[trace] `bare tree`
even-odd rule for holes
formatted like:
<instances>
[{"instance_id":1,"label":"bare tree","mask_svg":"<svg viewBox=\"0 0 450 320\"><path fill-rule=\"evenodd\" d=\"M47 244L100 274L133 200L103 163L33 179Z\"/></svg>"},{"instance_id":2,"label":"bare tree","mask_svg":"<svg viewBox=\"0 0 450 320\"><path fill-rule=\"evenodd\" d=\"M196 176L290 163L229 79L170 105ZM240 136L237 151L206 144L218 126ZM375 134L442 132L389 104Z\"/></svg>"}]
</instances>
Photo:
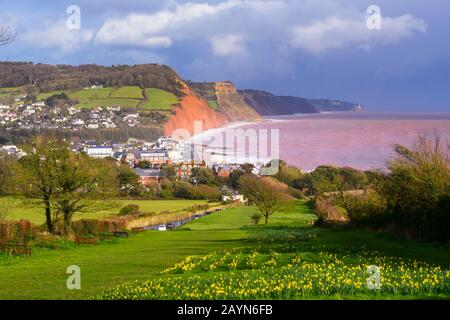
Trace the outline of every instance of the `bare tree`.
<instances>
[{"instance_id":1,"label":"bare tree","mask_svg":"<svg viewBox=\"0 0 450 320\"><path fill-rule=\"evenodd\" d=\"M281 192L275 188L265 179L259 178L250 174L244 174L239 180L238 184L241 191L257 208L264 217L265 219L265 224L268 224L270 216L272 215L285 204L285 200Z\"/></svg>"},{"instance_id":2,"label":"bare tree","mask_svg":"<svg viewBox=\"0 0 450 320\"><path fill-rule=\"evenodd\" d=\"M12 31L11 30L9 26L5 26L7 27L0 27L0 46L6 45L14 41L16 36L16 33Z\"/></svg>"}]
</instances>

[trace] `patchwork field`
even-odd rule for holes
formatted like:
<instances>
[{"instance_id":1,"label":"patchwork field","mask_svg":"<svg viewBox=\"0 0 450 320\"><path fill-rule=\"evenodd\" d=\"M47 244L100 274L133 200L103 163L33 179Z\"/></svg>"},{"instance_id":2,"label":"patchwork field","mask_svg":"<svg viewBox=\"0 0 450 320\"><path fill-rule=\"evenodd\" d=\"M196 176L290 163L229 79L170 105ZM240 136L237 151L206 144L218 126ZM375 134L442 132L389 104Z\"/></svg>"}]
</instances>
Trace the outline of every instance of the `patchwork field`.
<instances>
[{"instance_id":1,"label":"patchwork field","mask_svg":"<svg viewBox=\"0 0 450 320\"><path fill-rule=\"evenodd\" d=\"M315 217L306 203L298 202L273 215L270 225L250 226L250 217L256 210L251 207L240 207L223 211L194 221L175 231L164 232L152 231L133 236L129 239L115 240L94 246L83 246L67 245L58 250L38 250L29 258L0 256L0 299L86 299L90 298L113 299L206 299L243 298L296 299L303 298L344 299L348 298L373 299L450 298L450 252L447 247L396 239L382 234L355 230L330 230L310 226ZM66 285L67 275L65 271L69 265L78 265L81 269L81 290L67 290ZM378 265L381 269L381 290L371 290L366 287L367 269L371 265Z\"/></svg>"},{"instance_id":2,"label":"patchwork field","mask_svg":"<svg viewBox=\"0 0 450 320\"><path fill-rule=\"evenodd\" d=\"M140 108L148 110L161 110L170 111L173 105L178 103L178 98L170 92L154 88L147 88L144 95L143 89L137 86L124 86L119 88L105 87L107 88L90 89L74 90L70 91L58 90L46 93L42 93L37 96L37 101L42 101L53 95L65 92L71 99L80 101L76 106L80 108L91 108L111 106L119 106L123 108ZM11 97L16 98L22 90L21 86L15 88L0 88L0 99L6 100Z\"/></svg>"}]
</instances>

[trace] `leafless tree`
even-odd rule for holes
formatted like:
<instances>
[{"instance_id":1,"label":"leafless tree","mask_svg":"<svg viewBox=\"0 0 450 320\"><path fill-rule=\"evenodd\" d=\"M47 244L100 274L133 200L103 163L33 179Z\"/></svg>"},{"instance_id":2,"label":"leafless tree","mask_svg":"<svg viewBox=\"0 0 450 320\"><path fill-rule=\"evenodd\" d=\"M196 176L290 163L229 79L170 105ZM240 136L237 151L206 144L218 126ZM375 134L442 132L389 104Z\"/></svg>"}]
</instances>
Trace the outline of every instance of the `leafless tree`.
<instances>
[{"instance_id":1,"label":"leafless tree","mask_svg":"<svg viewBox=\"0 0 450 320\"><path fill-rule=\"evenodd\" d=\"M5 26L0 26L0 46L6 45L14 41L15 39L16 33L12 31L11 30L9 26L3 27Z\"/></svg>"}]
</instances>

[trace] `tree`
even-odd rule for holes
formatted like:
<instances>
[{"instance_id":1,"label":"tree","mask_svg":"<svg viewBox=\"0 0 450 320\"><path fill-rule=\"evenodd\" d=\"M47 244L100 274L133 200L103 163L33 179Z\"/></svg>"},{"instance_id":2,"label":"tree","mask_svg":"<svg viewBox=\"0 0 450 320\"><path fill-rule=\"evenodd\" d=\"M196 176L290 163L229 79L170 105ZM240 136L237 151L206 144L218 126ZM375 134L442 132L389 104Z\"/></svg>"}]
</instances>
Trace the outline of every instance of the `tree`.
<instances>
[{"instance_id":1,"label":"tree","mask_svg":"<svg viewBox=\"0 0 450 320\"><path fill-rule=\"evenodd\" d=\"M197 167L192 169L192 181L195 181L196 184L214 185L218 185L217 184L213 171L209 168L205 168Z\"/></svg>"},{"instance_id":2,"label":"tree","mask_svg":"<svg viewBox=\"0 0 450 320\"><path fill-rule=\"evenodd\" d=\"M283 160L280 160L280 165L278 173L275 176L278 180L294 188L296 181L300 180L303 175L303 174L302 170L292 166L288 166Z\"/></svg>"},{"instance_id":3,"label":"tree","mask_svg":"<svg viewBox=\"0 0 450 320\"><path fill-rule=\"evenodd\" d=\"M67 157L60 159L59 165L56 169L56 184L54 204L55 209L62 214L63 220L63 232L67 235L74 214L79 213L88 212L109 208L108 204L97 200L110 195L114 193L114 178L112 167L105 161L91 158L83 153L78 154L70 151Z\"/></svg>"},{"instance_id":4,"label":"tree","mask_svg":"<svg viewBox=\"0 0 450 320\"><path fill-rule=\"evenodd\" d=\"M111 166L107 161L90 158L84 154L78 154L71 151L67 142L53 137L36 137L30 145L22 147L27 155L19 160L16 178L18 187L22 194L38 205L44 205L47 228L50 233L54 233L56 224L63 219L63 232L67 234L73 215L78 212L86 212L105 207L105 205L95 201L95 198L111 192L115 177Z\"/></svg>"},{"instance_id":5,"label":"tree","mask_svg":"<svg viewBox=\"0 0 450 320\"><path fill-rule=\"evenodd\" d=\"M16 177L16 184L22 194L38 205L43 205L45 212L47 228L49 233L53 233L55 225L59 219L58 213L53 211L54 192L56 188L56 172L55 170L58 166L59 159L66 157L68 152L67 145L63 144L57 143L55 139L49 139L42 137L37 137L31 144L22 148L28 155L19 160Z\"/></svg>"},{"instance_id":6,"label":"tree","mask_svg":"<svg viewBox=\"0 0 450 320\"><path fill-rule=\"evenodd\" d=\"M126 164L121 164L117 169L117 181L119 192L122 195L127 196L134 195L138 196L141 192L141 185L139 180L139 176Z\"/></svg>"},{"instance_id":7,"label":"tree","mask_svg":"<svg viewBox=\"0 0 450 320\"><path fill-rule=\"evenodd\" d=\"M239 180L239 188L244 195L248 198L250 202L254 204L265 218L265 223L268 224L270 216L280 208L281 208L284 203L284 200L282 196L278 191L273 189L265 180L249 174L244 174Z\"/></svg>"},{"instance_id":8,"label":"tree","mask_svg":"<svg viewBox=\"0 0 450 320\"><path fill-rule=\"evenodd\" d=\"M161 169L163 172L165 178L172 182L177 180L177 171L175 166L173 165L163 165L162 164Z\"/></svg>"},{"instance_id":9,"label":"tree","mask_svg":"<svg viewBox=\"0 0 450 320\"><path fill-rule=\"evenodd\" d=\"M400 145L393 146L396 156L388 162L388 168L390 172L384 179L380 179L376 187L377 191L387 199L388 208L394 222L403 228L415 238L444 241L450 239L450 213L446 210L450 196L450 146L437 137L431 139L421 135L412 150Z\"/></svg>"},{"instance_id":10,"label":"tree","mask_svg":"<svg viewBox=\"0 0 450 320\"><path fill-rule=\"evenodd\" d=\"M0 46L6 45L14 41L15 39L16 34L15 33L11 31L9 27L0 27Z\"/></svg>"},{"instance_id":11,"label":"tree","mask_svg":"<svg viewBox=\"0 0 450 320\"><path fill-rule=\"evenodd\" d=\"M143 160L138 163L137 167L141 169L149 169L153 166L152 165L149 161L145 160Z\"/></svg>"}]
</instances>

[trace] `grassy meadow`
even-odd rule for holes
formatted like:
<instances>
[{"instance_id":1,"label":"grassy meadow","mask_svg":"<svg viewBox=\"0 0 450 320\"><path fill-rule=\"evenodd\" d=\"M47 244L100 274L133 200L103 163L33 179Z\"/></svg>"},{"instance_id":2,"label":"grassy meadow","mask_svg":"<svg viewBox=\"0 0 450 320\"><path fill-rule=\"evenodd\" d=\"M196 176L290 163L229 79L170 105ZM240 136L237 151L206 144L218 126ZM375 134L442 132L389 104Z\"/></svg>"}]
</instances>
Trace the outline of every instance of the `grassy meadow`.
<instances>
[{"instance_id":1,"label":"grassy meadow","mask_svg":"<svg viewBox=\"0 0 450 320\"><path fill-rule=\"evenodd\" d=\"M65 92L71 99L80 101L76 106L80 108L91 108L111 106L119 106L123 108L141 108L147 110L166 110L170 111L173 105L178 103L178 98L171 93L160 89L152 88L145 89L145 97L143 90L138 86L124 86L116 88L109 87L94 89L70 90L71 91L57 90L46 93L41 93L37 96L37 100L42 101L53 95ZM0 88L0 99L6 99L10 96L15 97L20 94L22 88L19 87L15 88Z\"/></svg>"},{"instance_id":2,"label":"grassy meadow","mask_svg":"<svg viewBox=\"0 0 450 320\"><path fill-rule=\"evenodd\" d=\"M261 298L278 299L383 299L450 298L450 250L445 246L397 239L384 234L352 229L326 229L311 225L316 218L306 203L299 201L274 214L269 225L252 225L249 217L257 211L252 207L236 207L198 219L177 230L167 232L149 231L133 236L129 239L111 240L93 246L68 244L57 250L37 249L30 258L0 256L0 299L87 299L91 298L112 299L222 299L226 298L247 299ZM368 265L380 265L382 289L373 291L366 288L367 270ZM81 290L67 290L66 285L67 275L65 271L69 265L78 265L81 269Z\"/></svg>"},{"instance_id":3,"label":"grassy meadow","mask_svg":"<svg viewBox=\"0 0 450 320\"><path fill-rule=\"evenodd\" d=\"M172 106L178 102L177 97L171 93L163 90L152 88L148 88L150 89L145 89L147 98L147 101L143 105L143 109L150 110L171 110Z\"/></svg>"},{"instance_id":4,"label":"grassy meadow","mask_svg":"<svg viewBox=\"0 0 450 320\"><path fill-rule=\"evenodd\" d=\"M208 201L200 200L112 200L106 203L107 208L100 211L77 214L74 219L100 219L109 217L118 214L121 208L129 204L135 204L139 206L141 211L145 213L152 212L160 213L164 211L176 211L184 209L197 204L206 204ZM3 208L8 207L8 219L17 221L22 219L31 221L35 224L43 224L45 221L44 209L40 206L35 206L24 200L12 197L0 197L0 207Z\"/></svg>"}]
</instances>

